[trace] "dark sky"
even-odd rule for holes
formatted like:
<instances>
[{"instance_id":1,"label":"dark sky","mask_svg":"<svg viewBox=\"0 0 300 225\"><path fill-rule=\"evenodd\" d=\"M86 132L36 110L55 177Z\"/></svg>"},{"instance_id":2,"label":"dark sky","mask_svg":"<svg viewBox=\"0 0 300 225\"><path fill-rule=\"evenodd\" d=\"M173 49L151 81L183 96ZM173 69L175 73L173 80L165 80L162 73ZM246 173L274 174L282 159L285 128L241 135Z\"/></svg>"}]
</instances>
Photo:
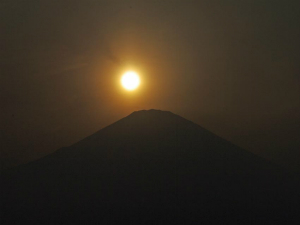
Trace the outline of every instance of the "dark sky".
<instances>
[{"instance_id":1,"label":"dark sky","mask_svg":"<svg viewBox=\"0 0 300 225\"><path fill-rule=\"evenodd\" d=\"M0 4L0 82L1 168L32 160L50 153L61 147L70 145L136 110L153 108L171 111L193 121L219 135L248 150L299 171L300 144L300 0L206 0L200 1L176 0L109 0L105 1L97 0L2 0ZM130 93L123 90L119 82L120 76L128 69L136 70L141 76L142 82L139 90Z\"/></svg>"}]
</instances>

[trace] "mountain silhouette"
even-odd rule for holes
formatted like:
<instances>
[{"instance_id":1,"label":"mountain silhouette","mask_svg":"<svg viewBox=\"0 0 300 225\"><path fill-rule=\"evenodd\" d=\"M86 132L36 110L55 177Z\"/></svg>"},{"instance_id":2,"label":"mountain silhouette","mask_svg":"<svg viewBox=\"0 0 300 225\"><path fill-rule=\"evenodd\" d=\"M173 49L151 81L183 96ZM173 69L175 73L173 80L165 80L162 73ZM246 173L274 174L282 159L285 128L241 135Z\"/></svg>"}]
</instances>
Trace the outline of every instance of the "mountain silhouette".
<instances>
[{"instance_id":1,"label":"mountain silhouette","mask_svg":"<svg viewBox=\"0 0 300 225\"><path fill-rule=\"evenodd\" d=\"M196 124L170 112L155 110L144 110L135 112L71 146L60 149L52 154L33 162L13 168L1 174L1 216L2 224L284 224L296 224L299 210L299 186L297 177L269 161L236 146Z\"/></svg>"}]
</instances>

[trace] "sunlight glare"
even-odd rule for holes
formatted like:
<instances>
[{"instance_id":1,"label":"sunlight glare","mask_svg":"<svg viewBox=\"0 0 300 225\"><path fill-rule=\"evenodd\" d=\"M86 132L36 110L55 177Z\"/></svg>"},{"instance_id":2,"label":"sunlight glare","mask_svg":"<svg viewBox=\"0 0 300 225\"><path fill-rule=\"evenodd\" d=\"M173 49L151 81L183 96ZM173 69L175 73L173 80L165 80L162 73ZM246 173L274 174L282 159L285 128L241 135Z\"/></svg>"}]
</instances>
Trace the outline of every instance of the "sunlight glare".
<instances>
[{"instance_id":1,"label":"sunlight glare","mask_svg":"<svg viewBox=\"0 0 300 225\"><path fill-rule=\"evenodd\" d=\"M134 90L138 87L140 83L140 79L137 73L132 71L129 71L125 73L122 77L121 81L122 85L126 90L130 91Z\"/></svg>"}]
</instances>

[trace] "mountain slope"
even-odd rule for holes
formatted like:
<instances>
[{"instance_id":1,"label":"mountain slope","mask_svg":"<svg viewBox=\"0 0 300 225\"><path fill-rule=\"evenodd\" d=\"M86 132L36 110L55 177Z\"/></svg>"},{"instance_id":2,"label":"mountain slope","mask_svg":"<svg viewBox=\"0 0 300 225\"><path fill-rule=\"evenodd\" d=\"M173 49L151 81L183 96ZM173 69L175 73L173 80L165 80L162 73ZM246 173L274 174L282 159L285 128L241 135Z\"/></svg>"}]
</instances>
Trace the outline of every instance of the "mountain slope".
<instances>
[{"instance_id":1,"label":"mountain slope","mask_svg":"<svg viewBox=\"0 0 300 225\"><path fill-rule=\"evenodd\" d=\"M67 148L63 148L46 157L23 166L18 167L2 175L4 190L2 194L2 218L8 223L16 222L27 223L87 223L147 223L151 224L182 223L213 223L231 224L238 223L249 224L285 222L293 223L299 205L297 188L291 175L272 163L240 148L187 120L170 112L155 110L135 112L75 144Z\"/></svg>"}]
</instances>

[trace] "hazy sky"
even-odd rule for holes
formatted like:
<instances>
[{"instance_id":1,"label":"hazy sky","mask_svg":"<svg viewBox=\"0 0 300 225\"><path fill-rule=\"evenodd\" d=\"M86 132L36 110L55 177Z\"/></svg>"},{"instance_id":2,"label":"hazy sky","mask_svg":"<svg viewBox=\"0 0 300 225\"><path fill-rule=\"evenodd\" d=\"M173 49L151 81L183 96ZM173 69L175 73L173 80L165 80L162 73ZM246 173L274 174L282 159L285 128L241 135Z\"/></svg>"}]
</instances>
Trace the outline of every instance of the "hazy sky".
<instances>
[{"instance_id":1,"label":"hazy sky","mask_svg":"<svg viewBox=\"0 0 300 225\"><path fill-rule=\"evenodd\" d=\"M153 108L172 111L253 152L300 171L299 160L300 154L300 0L198 0L194 1L182 0L103 0L2 0L0 4L0 82L1 168L32 160L50 153L61 147L70 145L136 110ZM128 93L121 88L119 78L129 68L141 74L142 84L136 92Z\"/></svg>"}]
</instances>

